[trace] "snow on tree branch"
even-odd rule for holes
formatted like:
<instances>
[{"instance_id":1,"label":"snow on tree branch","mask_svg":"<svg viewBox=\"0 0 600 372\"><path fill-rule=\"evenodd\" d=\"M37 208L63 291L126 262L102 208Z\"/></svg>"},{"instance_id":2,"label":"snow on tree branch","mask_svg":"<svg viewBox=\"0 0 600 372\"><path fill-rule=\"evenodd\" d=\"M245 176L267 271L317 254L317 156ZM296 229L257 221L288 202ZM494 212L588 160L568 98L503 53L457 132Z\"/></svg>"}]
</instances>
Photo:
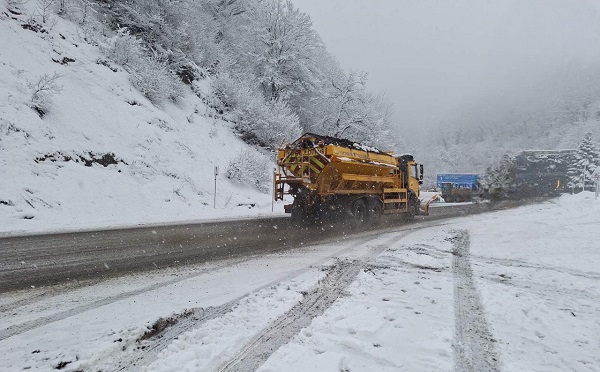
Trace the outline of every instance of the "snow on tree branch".
<instances>
[{"instance_id":1,"label":"snow on tree branch","mask_svg":"<svg viewBox=\"0 0 600 372\"><path fill-rule=\"evenodd\" d=\"M27 82L27 85L31 92L30 95L30 107L32 108L42 117L47 113L51 105L53 96L54 96L60 93L63 87L58 82L61 76L57 73L51 74L44 74L33 80Z\"/></svg>"}]
</instances>

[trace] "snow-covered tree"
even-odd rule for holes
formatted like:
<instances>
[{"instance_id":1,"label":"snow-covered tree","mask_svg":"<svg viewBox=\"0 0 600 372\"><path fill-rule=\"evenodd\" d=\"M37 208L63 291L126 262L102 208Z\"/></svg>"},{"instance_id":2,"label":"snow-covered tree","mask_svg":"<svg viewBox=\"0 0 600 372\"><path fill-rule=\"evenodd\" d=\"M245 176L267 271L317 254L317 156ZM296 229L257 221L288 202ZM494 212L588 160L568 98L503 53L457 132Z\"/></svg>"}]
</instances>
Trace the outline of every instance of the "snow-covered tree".
<instances>
[{"instance_id":1,"label":"snow-covered tree","mask_svg":"<svg viewBox=\"0 0 600 372\"><path fill-rule=\"evenodd\" d=\"M321 47L322 43L316 32L312 28L312 23L308 15L299 11L290 0L258 0L249 15L251 19L251 45L253 49L247 56L246 63L250 65L266 99L271 100L287 100L297 95L308 92L312 92L319 82L319 75L318 62L314 57L314 52Z\"/></svg>"},{"instance_id":2,"label":"snow-covered tree","mask_svg":"<svg viewBox=\"0 0 600 372\"><path fill-rule=\"evenodd\" d=\"M374 95L366 90L367 73L350 72L348 75L341 73L331 78L322 98L320 110L322 117L314 124L325 134L336 137L341 137L375 145L387 147L391 144L385 140L389 137L387 131L391 115L391 104L382 96Z\"/></svg>"},{"instance_id":3,"label":"snow-covered tree","mask_svg":"<svg viewBox=\"0 0 600 372\"><path fill-rule=\"evenodd\" d=\"M250 185L265 193L269 191L271 186L272 168L270 167L274 164L274 160L254 150L246 150L235 156L230 162L226 171L226 177L235 182Z\"/></svg>"},{"instance_id":4,"label":"snow-covered tree","mask_svg":"<svg viewBox=\"0 0 600 372\"><path fill-rule=\"evenodd\" d=\"M251 0L206 0L198 3L198 12L191 21L194 30L195 40L201 52L201 58L199 62L210 69L212 73L216 74L220 71L225 71L237 64L240 56L249 52L247 40L250 34L249 19L246 14L250 8Z\"/></svg>"},{"instance_id":5,"label":"snow-covered tree","mask_svg":"<svg viewBox=\"0 0 600 372\"><path fill-rule=\"evenodd\" d=\"M184 93L183 86L169 69L166 63L156 58L146 57L138 61L129 71L131 76L131 81L135 87L139 89L149 100L156 104L159 104L167 100L176 101L182 97Z\"/></svg>"},{"instance_id":6,"label":"snow-covered tree","mask_svg":"<svg viewBox=\"0 0 600 372\"><path fill-rule=\"evenodd\" d=\"M81 25L86 25L88 22L96 12L94 8L96 7L96 3L92 0L56 0L55 5L56 13L62 17L66 18L72 21L78 22Z\"/></svg>"},{"instance_id":7,"label":"snow-covered tree","mask_svg":"<svg viewBox=\"0 0 600 372\"><path fill-rule=\"evenodd\" d=\"M153 103L159 104L168 99L175 101L183 95L183 87L179 80L174 73L162 59L152 55L147 55L142 41L135 36L130 34L129 29L119 29L116 36L109 40L108 45L105 49L105 54L114 62L124 67L130 74L132 84Z\"/></svg>"},{"instance_id":8,"label":"snow-covered tree","mask_svg":"<svg viewBox=\"0 0 600 372\"><path fill-rule=\"evenodd\" d=\"M328 135L339 137L357 122L361 120L361 116L357 109L360 105L367 80L367 73L357 73L352 71L346 76L342 75L342 79L336 80L332 77L330 83L330 88L327 92L325 103L328 107L324 111L324 116L319 125L324 127Z\"/></svg>"},{"instance_id":9,"label":"snow-covered tree","mask_svg":"<svg viewBox=\"0 0 600 372\"><path fill-rule=\"evenodd\" d=\"M600 164L600 152L595 143L591 132L587 132L584 136L575 155L572 163L568 170L569 182L567 186L575 191L581 191L584 189L591 190L594 186L594 181L591 176L594 171Z\"/></svg>"},{"instance_id":10,"label":"snow-covered tree","mask_svg":"<svg viewBox=\"0 0 600 372\"><path fill-rule=\"evenodd\" d=\"M51 18L56 5L56 0L38 0L37 5L35 10L35 14L39 17L41 23L46 24Z\"/></svg>"},{"instance_id":11,"label":"snow-covered tree","mask_svg":"<svg viewBox=\"0 0 600 372\"><path fill-rule=\"evenodd\" d=\"M108 49L109 58L125 67L132 75L134 84L154 101L163 95L155 81L161 80L167 89L165 69L172 76L176 74L186 83L192 83L195 78L209 77L213 86L211 97L201 97L233 121L245 140L272 148L297 137L303 130L344 137L373 145L389 148L390 138L387 134L392 106L384 97L373 94L366 89L366 75L355 73L346 74L326 49L317 33L313 30L310 17L296 8L290 0L104 0L109 5L101 7L118 34ZM159 72L154 76L145 73L154 70Z\"/></svg>"},{"instance_id":12,"label":"snow-covered tree","mask_svg":"<svg viewBox=\"0 0 600 372\"><path fill-rule=\"evenodd\" d=\"M108 46L105 50L105 54L114 62L124 67L131 67L138 63L144 53L142 43L138 38L130 34L128 29L125 28L117 30L117 35L110 40Z\"/></svg>"},{"instance_id":13,"label":"snow-covered tree","mask_svg":"<svg viewBox=\"0 0 600 372\"><path fill-rule=\"evenodd\" d=\"M516 178L515 180L516 170L515 158L512 154L507 153L496 163L488 167L482 179L482 184L484 188L489 190L490 195L494 198L500 198L505 197L507 193L513 190L516 186Z\"/></svg>"},{"instance_id":14,"label":"snow-covered tree","mask_svg":"<svg viewBox=\"0 0 600 372\"><path fill-rule=\"evenodd\" d=\"M113 2L113 8L112 12L116 25L121 28L127 28L131 34L143 40L152 56L166 64L170 71L179 74L185 74L187 80L192 79L188 71L193 68L198 51L192 35L194 31L190 25L189 19L195 13L190 10L195 10L194 6L195 2L186 0L122 0Z\"/></svg>"},{"instance_id":15,"label":"snow-covered tree","mask_svg":"<svg viewBox=\"0 0 600 372\"><path fill-rule=\"evenodd\" d=\"M243 138L248 142L271 148L275 148L298 137L301 133L298 118L284 100L272 100L268 101L255 91L251 85L239 78L233 78L227 75L222 75L212 83L213 94L218 97L222 105L219 110L229 114L230 119L236 123L236 129L241 133Z\"/></svg>"},{"instance_id":16,"label":"snow-covered tree","mask_svg":"<svg viewBox=\"0 0 600 372\"><path fill-rule=\"evenodd\" d=\"M62 76L57 73L51 74L44 74L26 83L31 92L31 96L29 104L31 108L35 110L39 115L42 118L48 111L52 102L52 98L56 95L60 93L63 87L59 84L59 80Z\"/></svg>"}]
</instances>

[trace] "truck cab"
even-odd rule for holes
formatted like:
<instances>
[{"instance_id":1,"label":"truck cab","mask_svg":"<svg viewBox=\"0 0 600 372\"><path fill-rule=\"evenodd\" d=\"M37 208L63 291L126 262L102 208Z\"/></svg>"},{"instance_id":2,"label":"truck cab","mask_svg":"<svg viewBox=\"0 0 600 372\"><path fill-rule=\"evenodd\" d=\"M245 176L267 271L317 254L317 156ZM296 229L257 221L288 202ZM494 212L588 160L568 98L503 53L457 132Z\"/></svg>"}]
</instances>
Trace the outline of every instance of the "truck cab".
<instances>
[{"instance_id":1,"label":"truck cab","mask_svg":"<svg viewBox=\"0 0 600 372\"><path fill-rule=\"evenodd\" d=\"M398 161L400 173L405 175L402 186L407 189L411 192L418 198L420 195L420 186L423 182L423 165L415 162L413 155L408 154L397 157Z\"/></svg>"}]
</instances>

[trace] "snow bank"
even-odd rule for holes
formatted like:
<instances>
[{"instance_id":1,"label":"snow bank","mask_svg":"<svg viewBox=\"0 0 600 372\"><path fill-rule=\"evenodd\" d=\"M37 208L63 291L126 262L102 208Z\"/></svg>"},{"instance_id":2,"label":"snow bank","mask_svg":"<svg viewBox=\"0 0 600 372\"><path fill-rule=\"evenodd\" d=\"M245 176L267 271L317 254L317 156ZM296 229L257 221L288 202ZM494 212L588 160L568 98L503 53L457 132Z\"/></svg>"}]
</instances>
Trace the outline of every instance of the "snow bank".
<instances>
[{"instance_id":1,"label":"snow bank","mask_svg":"<svg viewBox=\"0 0 600 372\"><path fill-rule=\"evenodd\" d=\"M510 371L536 370L553 371L575 370L580 371L598 371L600 341L597 336L600 332L600 309L597 305L600 300L600 243L597 232L600 225L600 200L596 200L590 191L574 195L565 195L542 204L477 216L467 223L460 223L461 227L469 230L471 238L471 262L489 322L498 341L503 370Z\"/></svg>"}]
</instances>

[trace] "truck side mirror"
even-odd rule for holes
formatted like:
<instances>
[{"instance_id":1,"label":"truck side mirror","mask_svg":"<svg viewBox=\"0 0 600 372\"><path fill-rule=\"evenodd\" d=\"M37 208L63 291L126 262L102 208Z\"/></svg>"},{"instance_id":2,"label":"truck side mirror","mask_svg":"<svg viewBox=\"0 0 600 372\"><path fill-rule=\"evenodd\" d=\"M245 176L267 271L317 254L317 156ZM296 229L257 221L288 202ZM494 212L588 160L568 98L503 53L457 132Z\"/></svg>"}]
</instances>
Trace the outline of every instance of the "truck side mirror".
<instances>
[{"instance_id":1,"label":"truck side mirror","mask_svg":"<svg viewBox=\"0 0 600 372\"><path fill-rule=\"evenodd\" d=\"M420 180L423 180L423 175L424 169L423 164L420 164L420 168L419 177Z\"/></svg>"}]
</instances>

